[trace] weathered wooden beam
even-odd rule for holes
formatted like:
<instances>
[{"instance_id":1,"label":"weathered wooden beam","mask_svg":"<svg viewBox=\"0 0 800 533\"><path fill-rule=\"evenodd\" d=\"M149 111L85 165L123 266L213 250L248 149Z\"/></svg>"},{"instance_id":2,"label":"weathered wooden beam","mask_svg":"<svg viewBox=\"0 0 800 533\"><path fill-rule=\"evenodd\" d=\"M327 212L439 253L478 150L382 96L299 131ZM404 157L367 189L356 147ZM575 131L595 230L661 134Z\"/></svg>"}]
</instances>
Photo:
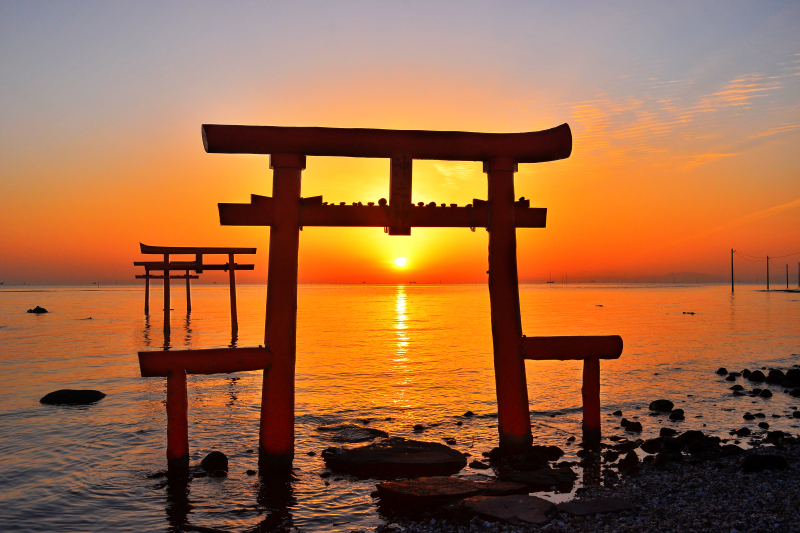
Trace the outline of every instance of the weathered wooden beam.
<instances>
[{"instance_id":1,"label":"weathered wooden beam","mask_svg":"<svg viewBox=\"0 0 800 533\"><path fill-rule=\"evenodd\" d=\"M370 205L341 205L316 203L304 198L301 208L300 222L305 226L356 227L392 227L391 206ZM408 227L487 227L490 221L488 202L474 199L472 206L453 207L408 205L407 220ZM272 226L275 222L273 198L253 195L250 204L219 203L220 221L222 225L247 226ZM546 226L547 208L528 208L528 200L521 200L514 203L514 217L517 228L542 228Z\"/></svg>"},{"instance_id":2,"label":"weathered wooden beam","mask_svg":"<svg viewBox=\"0 0 800 533\"><path fill-rule=\"evenodd\" d=\"M618 359L623 351L623 342L621 337L617 335L609 336L564 336L526 337L522 338L522 358L532 360L582 360L590 358L605 359Z\"/></svg>"},{"instance_id":3,"label":"weathered wooden beam","mask_svg":"<svg viewBox=\"0 0 800 533\"><path fill-rule=\"evenodd\" d=\"M136 275L134 279L163 279L163 275ZM170 279L187 279L186 275L170 275ZM199 279L199 275L188 275L188 279Z\"/></svg>"},{"instance_id":4,"label":"weathered wooden beam","mask_svg":"<svg viewBox=\"0 0 800 533\"><path fill-rule=\"evenodd\" d=\"M269 367L272 361L272 354L268 349L259 347L246 347L244 348L224 348L185 350L156 351L138 352L141 373L142 377L157 377L166 376L174 370L183 370L188 374L213 374L260 370Z\"/></svg>"},{"instance_id":5,"label":"weathered wooden beam","mask_svg":"<svg viewBox=\"0 0 800 533\"><path fill-rule=\"evenodd\" d=\"M223 264L206 264L198 266L193 262L170 261L168 267L169 270L188 270L195 271L195 266L204 270L221 271L227 271L229 267L227 263ZM150 270L157 271L163 271L166 264L162 261L135 261L133 266L143 266ZM241 264L235 263L235 270L254 270L254 264Z\"/></svg>"},{"instance_id":6,"label":"weathered wooden beam","mask_svg":"<svg viewBox=\"0 0 800 533\"><path fill-rule=\"evenodd\" d=\"M412 171L413 161L411 157L403 155L398 155L391 158L390 187L388 220L385 225L388 229L389 235L411 235L411 226L409 218L412 207Z\"/></svg>"},{"instance_id":7,"label":"weathered wooden beam","mask_svg":"<svg viewBox=\"0 0 800 533\"><path fill-rule=\"evenodd\" d=\"M231 253L238 254L256 254L256 248L222 247L176 247L156 246L146 245L140 242L140 249L142 254L183 254L191 255L204 254L227 254Z\"/></svg>"},{"instance_id":8,"label":"weathered wooden beam","mask_svg":"<svg viewBox=\"0 0 800 533\"><path fill-rule=\"evenodd\" d=\"M403 130L257 126L204 124L202 128L203 145L207 153L294 154L309 156L333 156L379 158L391 158L398 154L414 159L468 161L486 161L493 158L512 158L518 163L535 163L568 158L573 148L570 127L566 124L547 130L523 133L482 133L451 131Z\"/></svg>"}]
</instances>

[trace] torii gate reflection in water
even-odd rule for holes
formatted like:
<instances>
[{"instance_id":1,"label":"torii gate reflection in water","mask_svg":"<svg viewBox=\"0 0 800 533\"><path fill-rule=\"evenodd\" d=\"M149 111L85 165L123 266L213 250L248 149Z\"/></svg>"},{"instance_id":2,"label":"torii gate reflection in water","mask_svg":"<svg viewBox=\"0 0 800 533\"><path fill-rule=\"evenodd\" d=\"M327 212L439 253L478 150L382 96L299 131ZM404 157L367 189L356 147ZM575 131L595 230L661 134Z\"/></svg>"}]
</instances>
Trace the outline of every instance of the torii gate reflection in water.
<instances>
[{"instance_id":1,"label":"torii gate reflection in water","mask_svg":"<svg viewBox=\"0 0 800 533\"><path fill-rule=\"evenodd\" d=\"M270 154L270 167L273 171L273 197L253 196L250 204L218 204L222 225L271 225L266 312L265 346L271 352L269 368L264 370L260 427L259 464L261 472L284 471L291 468L294 448L294 412L298 258L299 232L303 226L367 226L387 228L389 235L410 235L411 227L485 227L489 232L489 285L500 446L515 454L531 446L532 438L524 359L584 359L584 441L595 441L600 439L599 359L620 357L623 342L619 336L591 337L523 337L521 326L516 251L516 227L545 227L546 209L529 208L527 200L515 201L514 178L518 163L536 163L568 158L572 150L572 137L568 124L548 130L517 134L219 125L202 125L202 135L206 153ZM388 205L326 205L321 197L301 198L301 174L308 156L387 158L391 160L390 195ZM476 200L468 207L414 206L411 201L413 159L481 161L488 178L488 202Z\"/></svg>"}]
</instances>

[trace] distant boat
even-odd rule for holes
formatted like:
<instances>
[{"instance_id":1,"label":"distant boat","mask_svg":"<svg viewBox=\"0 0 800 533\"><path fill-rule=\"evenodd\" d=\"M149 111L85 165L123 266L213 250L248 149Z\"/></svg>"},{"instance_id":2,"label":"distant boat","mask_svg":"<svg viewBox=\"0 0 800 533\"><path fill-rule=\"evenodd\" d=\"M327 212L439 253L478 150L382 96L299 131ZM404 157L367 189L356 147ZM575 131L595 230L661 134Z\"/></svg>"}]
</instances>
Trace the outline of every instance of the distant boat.
<instances>
[{"instance_id":1,"label":"distant boat","mask_svg":"<svg viewBox=\"0 0 800 533\"><path fill-rule=\"evenodd\" d=\"M555 282L552 279L552 275L550 275L550 280L545 283L552 284Z\"/></svg>"}]
</instances>

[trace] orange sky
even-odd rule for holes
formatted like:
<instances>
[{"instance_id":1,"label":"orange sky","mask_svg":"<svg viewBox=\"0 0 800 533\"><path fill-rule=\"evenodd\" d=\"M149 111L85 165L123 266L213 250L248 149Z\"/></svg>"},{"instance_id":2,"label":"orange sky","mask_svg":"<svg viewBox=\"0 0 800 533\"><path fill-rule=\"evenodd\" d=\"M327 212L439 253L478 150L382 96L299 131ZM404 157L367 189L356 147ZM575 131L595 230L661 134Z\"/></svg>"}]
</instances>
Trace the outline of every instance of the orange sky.
<instances>
[{"instance_id":1,"label":"orange sky","mask_svg":"<svg viewBox=\"0 0 800 533\"><path fill-rule=\"evenodd\" d=\"M248 202L250 193L271 194L271 173L267 156L205 154L199 132L202 123L458 130L498 132L534 131L568 122L574 134L573 157L564 161L520 166L515 192L548 209L548 228L517 231L520 280L648 276L684 271L729 276L730 247L756 256L800 253L800 42L800 5L683 4L646 6L635 3L587 8L541 4L353 3L336 5L297 2L283 5L170 3L94 4L0 4L0 161L0 280L9 283L132 283L139 244L257 246L256 271L239 275L242 281L265 282L269 230L219 226L216 202ZM304 228L300 248L300 282L485 282L487 233L480 229L413 229L411 237L389 237L379 229ZM303 196L323 195L326 201L374 201L388 196L389 160L310 158L303 176ZM486 179L477 163L414 161L414 201L465 204L486 196ZM764 277L765 263L737 262L742 278ZM786 262L795 274L800 254L776 261L782 274ZM402 270L391 263L399 255L409 259Z\"/></svg>"}]
</instances>

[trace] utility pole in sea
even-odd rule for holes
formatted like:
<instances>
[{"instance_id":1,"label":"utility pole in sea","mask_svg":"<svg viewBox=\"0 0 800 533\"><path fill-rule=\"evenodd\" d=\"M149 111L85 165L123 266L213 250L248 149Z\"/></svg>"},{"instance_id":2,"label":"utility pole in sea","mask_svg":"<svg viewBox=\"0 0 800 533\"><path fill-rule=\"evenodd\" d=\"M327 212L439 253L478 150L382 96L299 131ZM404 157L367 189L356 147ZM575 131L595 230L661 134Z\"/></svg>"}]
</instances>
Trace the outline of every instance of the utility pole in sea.
<instances>
[{"instance_id":1,"label":"utility pole in sea","mask_svg":"<svg viewBox=\"0 0 800 533\"><path fill-rule=\"evenodd\" d=\"M732 249L731 250L731 289L733 294L734 292L734 271L733 256L736 250Z\"/></svg>"},{"instance_id":2,"label":"utility pole in sea","mask_svg":"<svg viewBox=\"0 0 800 533\"><path fill-rule=\"evenodd\" d=\"M769 292L769 256L766 257L767 263L767 289Z\"/></svg>"}]
</instances>

